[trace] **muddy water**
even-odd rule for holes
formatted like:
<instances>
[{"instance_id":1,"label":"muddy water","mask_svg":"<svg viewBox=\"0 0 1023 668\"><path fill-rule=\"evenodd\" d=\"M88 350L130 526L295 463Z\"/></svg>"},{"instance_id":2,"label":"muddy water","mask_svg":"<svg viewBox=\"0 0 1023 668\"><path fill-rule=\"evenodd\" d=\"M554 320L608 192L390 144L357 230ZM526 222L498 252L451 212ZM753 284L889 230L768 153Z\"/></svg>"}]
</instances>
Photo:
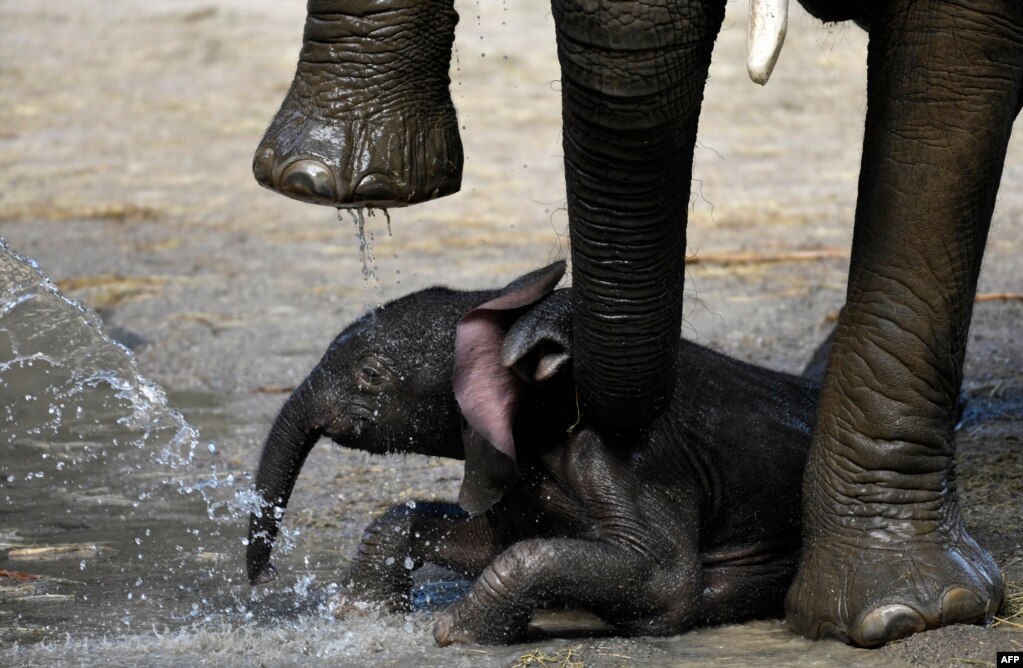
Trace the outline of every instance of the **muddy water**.
<instances>
[{"instance_id":1,"label":"muddy water","mask_svg":"<svg viewBox=\"0 0 1023 668\"><path fill-rule=\"evenodd\" d=\"M4 644L0 661L24 666L93 663L125 665L175 665L185 657L202 657L215 665L290 665L327 660L340 665L409 665L426 666L533 665L542 660L582 661L587 665L672 665L695 662L745 661L766 656L803 665L863 665L862 654L833 643L811 643L790 635L778 621L706 630L671 639L570 638L599 627L584 616L562 613L543 614L534 622L535 643L510 648L437 648L431 640L431 613L465 591L466 583L438 570L424 570L419 579L413 615L372 615L340 623L330 616L330 598L339 575L337 546L327 539L303 537L295 550L298 530L286 531L277 557L287 575L272 587L255 591L243 581L242 562L245 520L252 501L248 476L231 473L218 460L218 440L230 430L230 420L214 395L191 392L168 395L140 373L132 352L107 338L97 315L62 295L31 261L0 245L0 446L5 450L0 462L0 636ZM193 417L191 425L175 407Z\"/></svg>"}]
</instances>

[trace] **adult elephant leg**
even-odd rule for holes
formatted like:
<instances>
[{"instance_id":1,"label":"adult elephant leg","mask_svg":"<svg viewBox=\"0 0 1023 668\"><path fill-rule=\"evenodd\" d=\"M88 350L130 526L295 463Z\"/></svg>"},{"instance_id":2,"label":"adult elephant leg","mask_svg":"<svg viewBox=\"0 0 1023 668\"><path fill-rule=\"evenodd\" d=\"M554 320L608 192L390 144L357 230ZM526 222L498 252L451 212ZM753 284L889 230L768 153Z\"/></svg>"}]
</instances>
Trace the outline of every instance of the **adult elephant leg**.
<instances>
[{"instance_id":1,"label":"adult elephant leg","mask_svg":"<svg viewBox=\"0 0 1023 668\"><path fill-rule=\"evenodd\" d=\"M583 411L588 421L618 430L646 427L666 406L673 391L681 318L686 225L696 131L713 44L723 19L724 0L553 0L562 75L565 164L573 264L575 353L574 366Z\"/></svg>"},{"instance_id":2,"label":"adult elephant leg","mask_svg":"<svg viewBox=\"0 0 1023 668\"><path fill-rule=\"evenodd\" d=\"M451 0L309 0L303 45L292 86L255 153L253 171L258 183L289 197L330 206L401 206L455 193L460 187L463 157L454 108L450 97L448 70L457 17Z\"/></svg>"},{"instance_id":3,"label":"adult elephant leg","mask_svg":"<svg viewBox=\"0 0 1023 668\"><path fill-rule=\"evenodd\" d=\"M879 4L872 21L868 57L868 107L847 303L839 319L804 482L804 541L798 576L786 598L789 624L807 636L836 636L858 645L875 646L932 627L989 620L1003 601L1003 583L994 561L965 530L958 507L954 463L954 424L963 360L978 275L1008 141L1020 94L1023 62L1023 6L1016 0L906 0Z\"/></svg>"}]
</instances>

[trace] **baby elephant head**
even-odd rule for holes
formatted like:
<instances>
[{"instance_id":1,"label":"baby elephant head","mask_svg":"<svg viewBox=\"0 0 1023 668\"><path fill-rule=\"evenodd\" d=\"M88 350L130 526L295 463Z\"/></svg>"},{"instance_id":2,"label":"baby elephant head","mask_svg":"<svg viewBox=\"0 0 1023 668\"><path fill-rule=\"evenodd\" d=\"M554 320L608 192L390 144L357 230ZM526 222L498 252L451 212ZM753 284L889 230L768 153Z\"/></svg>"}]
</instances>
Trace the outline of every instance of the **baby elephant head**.
<instances>
[{"instance_id":1,"label":"baby elephant head","mask_svg":"<svg viewBox=\"0 0 1023 668\"><path fill-rule=\"evenodd\" d=\"M305 459L317 441L324 436L343 446L376 453L403 452L466 459L466 476L460 499L469 511L480 511L494 502L517 475L512 425L525 381L520 376L546 378L556 372L568 357L551 342L568 340L565 333L549 333L532 318L522 317L552 292L565 273L564 261L522 276L500 290L468 292L436 287L419 291L382 306L351 324L331 343L322 359L281 408L266 441L256 477L256 490L262 506L250 516L247 553L247 573L251 584L265 583L276 576L269 558L288 500ZM543 371L524 368L531 363L544 366ZM559 328L568 326L564 320L555 323Z\"/></svg>"}]
</instances>

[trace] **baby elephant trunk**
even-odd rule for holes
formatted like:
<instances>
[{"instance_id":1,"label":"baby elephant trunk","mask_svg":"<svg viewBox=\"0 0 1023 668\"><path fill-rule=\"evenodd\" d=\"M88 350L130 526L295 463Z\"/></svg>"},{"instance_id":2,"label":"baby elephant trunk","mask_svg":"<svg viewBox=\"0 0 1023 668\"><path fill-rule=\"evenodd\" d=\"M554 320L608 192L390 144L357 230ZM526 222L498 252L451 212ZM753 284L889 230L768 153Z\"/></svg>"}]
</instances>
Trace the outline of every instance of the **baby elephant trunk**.
<instances>
[{"instance_id":1,"label":"baby elephant trunk","mask_svg":"<svg viewBox=\"0 0 1023 668\"><path fill-rule=\"evenodd\" d=\"M311 408L315 403L312 399L313 392L308 378L291 396L282 408L275 421L265 444L258 469L255 488L259 499L259 508L251 513L250 518L246 556L247 575L251 585L266 583L276 578L276 570L269 560L274 542L279 530L283 514L304 461L321 434L321 429L313 423Z\"/></svg>"}]
</instances>

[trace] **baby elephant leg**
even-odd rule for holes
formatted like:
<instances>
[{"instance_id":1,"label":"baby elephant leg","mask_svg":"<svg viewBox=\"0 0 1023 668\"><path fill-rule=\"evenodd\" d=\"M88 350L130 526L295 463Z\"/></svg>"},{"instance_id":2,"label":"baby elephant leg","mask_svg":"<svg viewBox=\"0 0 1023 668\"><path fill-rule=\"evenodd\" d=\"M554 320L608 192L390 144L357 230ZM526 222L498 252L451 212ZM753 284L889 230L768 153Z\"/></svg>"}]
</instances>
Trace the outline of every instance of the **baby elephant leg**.
<instances>
[{"instance_id":1,"label":"baby elephant leg","mask_svg":"<svg viewBox=\"0 0 1023 668\"><path fill-rule=\"evenodd\" d=\"M797 555L793 553L754 563L733 565L727 564L704 568L702 580L703 589L698 618L700 625L716 625L740 622L755 618L782 617L784 613L784 601L785 593L795 577L797 561Z\"/></svg>"},{"instance_id":2,"label":"baby elephant leg","mask_svg":"<svg viewBox=\"0 0 1023 668\"><path fill-rule=\"evenodd\" d=\"M470 518L461 508L453 504L418 501L413 508L406 504L397 505L375 520L365 530L342 591L336 599L335 616L342 617L360 608L360 604L375 604L393 612L406 611L411 608L410 590L412 585L411 573L425 562L435 563L474 578L509 543L485 515Z\"/></svg>"},{"instance_id":3,"label":"baby elephant leg","mask_svg":"<svg viewBox=\"0 0 1023 668\"><path fill-rule=\"evenodd\" d=\"M629 630L636 628L642 633L661 634L683 630L694 614L697 577L663 573L646 557L631 549L600 541L562 538L520 541L502 553L482 572L466 598L451 605L439 616L434 628L435 639L442 646L458 643L508 644L525 640L528 623L534 610L544 604L573 604L587 608L611 623ZM670 618L670 630L662 625Z\"/></svg>"}]
</instances>

